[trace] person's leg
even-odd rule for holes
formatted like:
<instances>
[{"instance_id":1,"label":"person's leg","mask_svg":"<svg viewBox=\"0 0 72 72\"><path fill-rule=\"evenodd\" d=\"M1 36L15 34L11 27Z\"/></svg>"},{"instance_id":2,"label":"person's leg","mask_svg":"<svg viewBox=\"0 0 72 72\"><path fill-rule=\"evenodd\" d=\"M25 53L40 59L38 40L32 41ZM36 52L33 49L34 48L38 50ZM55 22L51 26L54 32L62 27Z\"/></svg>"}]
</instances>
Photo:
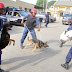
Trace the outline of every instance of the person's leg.
<instances>
[{"instance_id":1,"label":"person's leg","mask_svg":"<svg viewBox=\"0 0 72 72\"><path fill-rule=\"evenodd\" d=\"M46 20L46 25L45 26L47 27L48 22Z\"/></svg>"},{"instance_id":2,"label":"person's leg","mask_svg":"<svg viewBox=\"0 0 72 72\"><path fill-rule=\"evenodd\" d=\"M28 29L29 28L25 27L21 40L21 46L23 49L23 44L26 37L28 33Z\"/></svg>"},{"instance_id":3,"label":"person's leg","mask_svg":"<svg viewBox=\"0 0 72 72\"><path fill-rule=\"evenodd\" d=\"M47 26L49 22L47 21L45 26L47 27Z\"/></svg>"},{"instance_id":4,"label":"person's leg","mask_svg":"<svg viewBox=\"0 0 72 72\"><path fill-rule=\"evenodd\" d=\"M3 68L2 70L1 67L1 48L0 51L0 72L4 72Z\"/></svg>"},{"instance_id":5,"label":"person's leg","mask_svg":"<svg viewBox=\"0 0 72 72\"><path fill-rule=\"evenodd\" d=\"M61 64L61 66L68 70L69 68L69 64L72 58L72 46L68 53L66 57L66 61L65 64Z\"/></svg>"},{"instance_id":6,"label":"person's leg","mask_svg":"<svg viewBox=\"0 0 72 72\"><path fill-rule=\"evenodd\" d=\"M1 68L1 48L0 50L0 70Z\"/></svg>"},{"instance_id":7,"label":"person's leg","mask_svg":"<svg viewBox=\"0 0 72 72\"><path fill-rule=\"evenodd\" d=\"M36 34L34 29L30 30L29 30L33 39L36 39L36 37L37 39Z\"/></svg>"},{"instance_id":8,"label":"person's leg","mask_svg":"<svg viewBox=\"0 0 72 72\"><path fill-rule=\"evenodd\" d=\"M66 57L66 62L70 62L72 58L72 47L71 47Z\"/></svg>"},{"instance_id":9,"label":"person's leg","mask_svg":"<svg viewBox=\"0 0 72 72\"><path fill-rule=\"evenodd\" d=\"M63 44L66 42L61 42L60 46L58 47L63 47Z\"/></svg>"}]
</instances>

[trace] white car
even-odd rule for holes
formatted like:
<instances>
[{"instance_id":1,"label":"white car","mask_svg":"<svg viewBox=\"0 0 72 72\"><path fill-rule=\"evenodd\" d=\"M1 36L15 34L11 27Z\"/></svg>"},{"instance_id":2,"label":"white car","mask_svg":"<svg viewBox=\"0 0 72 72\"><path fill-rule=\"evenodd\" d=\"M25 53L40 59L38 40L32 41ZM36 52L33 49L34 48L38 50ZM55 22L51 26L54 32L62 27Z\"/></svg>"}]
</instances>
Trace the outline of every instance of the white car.
<instances>
[{"instance_id":1,"label":"white car","mask_svg":"<svg viewBox=\"0 0 72 72\"><path fill-rule=\"evenodd\" d=\"M10 11L8 12L7 12L6 16L12 25L16 25L23 26L25 25L21 24L21 22L24 16L29 15L27 14L31 14L29 12L19 11ZM26 21L28 19L23 20Z\"/></svg>"},{"instance_id":2,"label":"white car","mask_svg":"<svg viewBox=\"0 0 72 72\"><path fill-rule=\"evenodd\" d=\"M41 14L36 14L36 16L40 21L41 22L45 23L46 17L46 15L45 17L46 13L39 13ZM55 17L51 17L49 14L49 22L53 22L57 20L56 19Z\"/></svg>"}]
</instances>

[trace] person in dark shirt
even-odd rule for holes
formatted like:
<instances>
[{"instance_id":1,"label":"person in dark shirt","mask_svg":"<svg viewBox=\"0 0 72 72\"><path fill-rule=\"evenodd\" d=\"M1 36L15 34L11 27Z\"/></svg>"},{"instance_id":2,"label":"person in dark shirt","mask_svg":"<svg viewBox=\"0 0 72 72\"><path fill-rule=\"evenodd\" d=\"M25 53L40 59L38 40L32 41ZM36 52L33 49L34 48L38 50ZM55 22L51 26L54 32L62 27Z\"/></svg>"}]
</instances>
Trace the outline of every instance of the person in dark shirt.
<instances>
[{"instance_id":1,"label":"person in dark shirt","mask_svg":"<svg viewBox=\"0 0 72 72\"><path fill-rule=\"evenodd\" d=\"M49 23L49 16L47 11L46 18L46 26L45 24L46 28Z\"/></svg>"},{"instance_id":2,"label":"person in dark shirt","mask_svg":"<svg viewBox=\"0 0 72 72\"><path fill-rule=\"evenodd\" d=\"M4 4L0 2L0 15L1 17L4 13L4 8L5 8ZM3 25L3 21L0 17L0 32L1 32ZM1 48L0 50L0 72L1 72L5 71L1 69ZM1 34L0 33L0 35L1 35Z\"/></svg>"},{"instance_id":3,"label":"person in dark shirt","mask_svg":"<svg viewBox=\"0 0 72 72\"><path fill-rule=\"evenodd\" d=\"M34 16L38 13L37 12L34 8L32 11L32 14L31 14L24 16L24 18L23 18L21 23L23 24L25 18L28 18L27 19L26 25L21 39L21 48L24 48L23 44L25 39L26 38L29 31L30 31L32 38L35 39L37 38L36 35L34 28L34 24L35 24L39 25L39 27L38 31L40 31L41 24L40 23L40 21Z\"/></svg>"},{"instance_id":4,"label":"person in dark shirt","mask_svg":"<svg viewBox=\"0 0 72 72\"><path fill-rule=\"evenodd\" d=\"M71 62L72 56L72 47L71 47L66 57L65 63L60 65L67 70L69 69L69 63ZM68 31L72 30L72 20L71 18L68 22L70 23L70 25L68 29L66 30Z\"/></svg>"}]
</instances>

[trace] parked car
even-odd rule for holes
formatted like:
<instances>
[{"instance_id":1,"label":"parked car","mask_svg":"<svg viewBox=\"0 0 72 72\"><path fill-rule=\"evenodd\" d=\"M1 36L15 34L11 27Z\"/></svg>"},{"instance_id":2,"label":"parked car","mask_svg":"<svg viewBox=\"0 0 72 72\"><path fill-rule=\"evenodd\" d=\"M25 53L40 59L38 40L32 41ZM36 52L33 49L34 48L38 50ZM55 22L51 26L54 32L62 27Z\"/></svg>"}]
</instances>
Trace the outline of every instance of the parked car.
<instances>
[{"instance_id":1,"label":"parked car","mask_svg":"<svg viewBox=\"0 0 72 72\"><path fill-rule=\"evenodd\" d=\"M24 16L29 14L29 12L19 11L8 11L6 15L6 16L10 22L11 26L12 25L24 26L25 25L21 24L21 22ZM25 22L27 19L24 20L24 21Z\"/></svg>"},{"instance_id":2,"label":"parked car","mask_svg":"<svg viewBox=\"0 0 72 72\"><path fill-rule=\"evenodd\" d=\"M40 21L41 22L45 23L46 17L46 13L39 13L41 14L36 14L36 16ZM56 19L55 17L51 17L49 14L49 22L53 22L57 20Z\"/></svg>"},{"instance_id":3,"label":"parked car","mask_svg":"<svg viewBox=\"0 0 72 72\"><path fill-rule=\"evenodd\" d=\"M64 14L62 21L62 24L69 24L68 20L72 19L72 15L70 14Z\"/></svg>"},{"instance_id":4,"label":"parked car","mask_svg":"<svg viewBox=\"0 0 72 72\"><path fill-rule=\"evenodd\" d=\"M0 20L1 18L3 20L3 24L9 24L9 22L6 16L4 15L5 16L0 16Z\"/></svg>"}]
</instances>

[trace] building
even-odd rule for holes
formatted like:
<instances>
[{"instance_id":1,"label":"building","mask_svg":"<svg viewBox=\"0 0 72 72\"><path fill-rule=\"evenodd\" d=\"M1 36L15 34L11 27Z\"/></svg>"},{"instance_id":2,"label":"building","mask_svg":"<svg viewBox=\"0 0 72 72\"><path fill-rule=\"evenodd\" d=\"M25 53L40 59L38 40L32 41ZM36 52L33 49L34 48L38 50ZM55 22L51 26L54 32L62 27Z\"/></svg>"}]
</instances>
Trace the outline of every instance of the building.
<instances>
[{"instance_id":1,"label":"building","mask_svg":"<svg viewBox=\"0 0 72 72\"><path fill-rule=\"evenodd\" d=\"M34 4L27 3L19 0L0 0L0 2L4 3L6 7L7 6L13 7L17 8L22 7L22 9L26 8L29 9L33 9L34 8Z\"/></svg>"},{"instance_id":2,"label":"building","mask_svg":"<svg viewBox=\"0 0 72 72\"><path fill-rule=\"evenodd\" d=\"M54 5L54 16L57 17L58 16L59 17L64 15L62 14L68 13L72 13L72 0L58 0Z\"/></svg>"}]
</instances>

